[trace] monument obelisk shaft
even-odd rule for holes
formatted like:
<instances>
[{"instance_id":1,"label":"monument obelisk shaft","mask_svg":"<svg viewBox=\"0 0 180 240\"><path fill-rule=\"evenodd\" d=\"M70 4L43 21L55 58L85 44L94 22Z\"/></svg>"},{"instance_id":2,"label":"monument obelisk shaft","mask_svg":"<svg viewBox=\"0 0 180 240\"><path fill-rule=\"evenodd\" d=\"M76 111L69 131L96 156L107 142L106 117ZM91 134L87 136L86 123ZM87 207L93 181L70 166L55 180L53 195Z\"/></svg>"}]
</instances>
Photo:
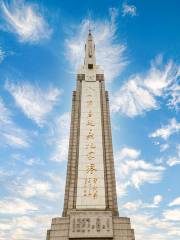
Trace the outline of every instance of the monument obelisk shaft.
<instances>
[{"instance_id":1,"label":"monument obelisk shaft","mask_svg":"<svg viewBox=\"0 0 180 240\"><path fill-rule=\"evenodd\" d=\"M131 228L129 218L120 218L118 212L116 188L111 130L108 93L105 89L104 82L104 74L100 67L96 65L95 50L95 46L91 32L89 32L85 46L85 58L84 63L79 69L77 75L77 82L76 91L73 92L69 149L65 192L63 213L61 218L53 218L52 223L51 230L48 230L47 236L47 240L87 239L101 239L134 240L134 233Z\"/></svg>"}]
</instances>

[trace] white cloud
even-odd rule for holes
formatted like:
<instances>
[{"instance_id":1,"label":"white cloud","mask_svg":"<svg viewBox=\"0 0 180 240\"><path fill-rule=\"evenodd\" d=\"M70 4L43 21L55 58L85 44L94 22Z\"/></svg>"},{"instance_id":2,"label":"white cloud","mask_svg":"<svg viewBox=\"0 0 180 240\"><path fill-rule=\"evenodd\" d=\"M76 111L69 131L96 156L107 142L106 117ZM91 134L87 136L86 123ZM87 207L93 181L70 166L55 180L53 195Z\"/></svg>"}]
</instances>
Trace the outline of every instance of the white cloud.
<instances>
[{"instance_id":1,"label":"white cloud","mask_svg":"<svg viewBox=\"0 0 180 240\"><path fill-rule=\"evenodd\" d=\"M123 209L131 210L132 211L137 211L142 205L142 201L140 200L139 200L132 202L128 202L123 205L122 208Z\"/></svg>"},{"instance_id":2,"label":"white cloud","mask_svg":"<svg viewBox=\"0 0 180 240\"><path fill-rule=\"evenodd\" d=\"M39 165L40 163L40 165L44 163L39 159L37 158L31 158L27 159L23 162L29 166L37 165L38 164Z\"/></svg>"},{"instance_id":3,"label":"white cloud","mask_svg":"<svg viewBox=\"0 0 180 240\"><path fill-rule=\"evenodd\" d=\"M9 145L23 147L27 147L28 145L27 141L20 136L14 135L11 134L13 133L4 133L4 136L6 140L9 144ZM16 132L17 133L18 133L17 129Z\"/></svg>"},{"instance_id":4,"label":"white cloud","mask_svg":"<svg viewBox=\"0 0 180 240\"><path fill-rule=\"evenodd\" d=\"M142 115L145 111L148 111L152 109L157 109L158 105L152 94L145 88L144 87L140 80L141 79L138 80L139 77L135 76L136 77L133 77L124 84L120 89L120 90L113 95L111 101L111 111L114 112L120 112L125 115L129 117L134 117L138 115Z\"/></svg>"},{"instance_id":5,"label":"white cloud","mask_svg":"<svg viewBox=\"0 0 180 240\"><path fill-rule=\"evenodd\" d=\"M180 226L175 227L175 225L173 228L169 229L168 234L168 235L173 237L172 240L174 240L174 237L178 237L179 239L180 235Z\"/></svg>"},{"instance_id":6,"label":"white cloud","mask_svg":"<svg viewBox=\"0 0 180 240\"><path fill-rule=\"evenodd\" d=\"M68 149L69 139L70 121L70 113L68 112L63 114L58 118L57 118L54 124L52 131L52 137L51 144L56 147L52 155L51 160L59 162L66 161L68 156Z\"/></svg>"},{"instance_id":7,"label":"white cloud","mask_svg":"<svg viewBox=\"0 0 180 240\"><path fill-rule=\"evenodd\" d=\"M38 177L42 179L36 179L29 177L31 174L30 172L25 170L26 171L15 173L6 181L5 188L7 193L9 197L4 198L0 202L0 215L1 219L0 224L0 240L3 232L3 239L21 239L34 240L43 239L50 224L54 213L57 218L57 212L59 208L59 203L63 204L64 186L64 179L59 175L59 171L56 175L50 171L44 172L43 176ZM48 205L48 201L53 201L53 206L52 203Z\"/></svg>"},{"instance_id":8,"label":"white cloud","mask_svg":"<svg viewBox=\"0 0 180 240\"><path fill-rule=\"evenodd\" d=\"M168 159L167 164L171 167L175 165L180 164L180 156L179 158L175 157L172 157Z\"/></svg>"},{"instance_id":9,"label":"white cloud","mask_svg":"<svg viewBox=\"0 0 180 240\"><path fill-rule=\"evenodd\" d=\"M124 182L126 181L124 181L122 185L122 180L121 182L118 178L120 177L116 174L117 179L116 180L116 186L117 196L122 198L123 197L127 195L127 190L130 185L131 187L131 182L129 181Z\"/></svg>"},{"instance_id":10,"label":"white cloud","mask_svg":"<svg viewBox=\"0 0 180 240\"><path fill-rule=\"evenodd\" d=\"M177 122L175 118L173 118L169 120L169 124L163 126L159 129L158 129L154 132L149 135L150 137L154 138L159 137L165 140L167 140L172 134L177 133L180 131L180 123Z\"/></svg>"},{"instance_id":11,"label":"white cloud","mask_svg":"<svg viewBox=\"0 0 180 240\"><path fill-rule=\"evenodd\" d=\"M123 166L122 164L122 173L127 174L128 174L129 170L130 172L131 170L132 169L136 170L135 169L139 170L137 169L148 170L162 170L162 167L160 166L154 166L153 164L145 162L144 160L139 160L129 159L126 158L122 160L128 159L127 160L129 160L125 162ZM141 172L139 172L139 175L141 175Z\"/></svg>"},{"instance_id":12,"label":"white cloud","mask_svg":"<svg viewBox=\"0 0 180 240\"><path fill-rule=\"evenodd\" d=\"M174 64L171 59L167 64L163 65L158 57L153 61L151 62L151 66L149 70L148 70L146 74L137 74L130 77L128 81L124 83L118 91L112 96L111 107L112 112L120 112L125 115L129 117L134 117L142 114L153 109L157 109L160 107L157 98L162 97L170 99L174 91L170 90L172 85L177 84L178 75L177 72L178 67ZM167 105L169 104L167 101Z\"/></svg>"},{"instance_id":13,"label":"white cloud","mask_svg":"<svg viewBox=\"0 0 180 240\"><path fill-rule=\"evenodd\" d=\"M180 221L175 221L168 219L164 217L164 213L166 212L166 209L163 209L163 205L160 205L161 202L163 198L160 194L154 196L152 202L148 203L145 202L141 199L130 202L125 202L125 205L121 204L120 206L121 216L129 216L131 219L132 228L136 229L135 230L135 236L137 240L143 239L144 238L148 240L156 239L160 240L170 240L179 239L180 233L179 228L180 230Z\"/></svg>"},{"instance_id":14,"label":"white cloud","mask_svg":"<svg viewBox=\"0 0 180 240\"><path fill-rule=\"evenodd\" d=\"M165 151L169 148L169 144L165 143L166 144L161 144L160 147L160 152L164 152Z\"/></svg>"},{"instance_id":15,"label":"white cloud","mask_svg":"<svg viewBox=\"0 0 180 240\"><path fill-rule=\"evenodd\" d=\"M180 206L180 197L179 197L175 199L171 202L170 202L168 206L172 207L173 206Z\"/></svg>"},{"instance_id":16,"label":"white cloud","mask_svg":"<svg viewBox=\"0 0 180 240\"><path fill-rule=\"evenodd\" d=\"M20 148L28 147L29 146L29 142L30 136L28 136L27 132L24 130L20 128L14 123L12 119L12 115L9 110L10 109L7 109L2 99L0 97L0 133L1 131L0 138L1 144L4 144Z\"/></svg>"},{"instance_id":17,"label":"white cloud","mask_svg":"<svg viewBox=\"0 0 180 240\"><path fill-rule=\"evenodd\" d=\"M27 117L33 120L40 126L42 126L45 121L46 118L48 113L51 112L55 104L57 103L58 99L62 92L56 88L51 88L47 90L41 89L37 86L32 85L29 83L14 84L7 81L5 87L8 92L13 96L16 102L17 106L19 106L24 113Z\"/></svg>"},{"instance_id":18,"label":"white cloud","mask_svg":"<svg viewBox=\"0 0 180 240\"><path fill-rule=\"evenodd\" d=\"M38 210L38 207L35 205L22 199L18 198L12 198L14 199L8 198L10 199L4 199L0 201L0 214L14 214L21 215L25 214L29 212L36 211Z\"/></svg>"},{"instance_id":19,"label":"white cloud","mask_svg":"<svg viewBox=\"0 0 180 240\"><path fill-rule=\"evenodd\" d=\"M36 221L35 223L34 218L27 216L23 216L21 217L17 217L16 226L17 228L21 227L23 229L28 229L32 228L36 226Z\"/></svg>"},{"instance_id":20,"label":"white cloud","mask_svg":"<svg viewBox=\"0 0 180 240\"><path fill-rule=\"evenodd\" d=\"M125 148L121 148L123 149L118 153L116 157L120 159L129 158L135 159L139 157L140 153L140 151L132 148L124 147Z\"/></svg>"},{"instance_id":21,"label":"white cloud","mask_svg":"<svg viewBox=\"0 0 180 240\"><path fill-rule=\"evenodd\" d=\"M61 200L61 196L63 196L64 192L64 179L62 173L60 177L60 175L52 174L51 171L44 173L35 178L33 177L30 171L26 170L21 172L18 175L14 173L14 174L9 177L13 177L13 182L9 182L5 187L11 195L15 198L22 198L25 200L31 200L34 202L41 202L43 205L44 201L56 201L57 199Z\"/></svg>"},{"instance_id":22,"label":"white cloud","mask_svg":"<svg viewBox=\"0 0 180 240\"><path fill-rule=\"evenodd\" d=\"M141 171L137 171L133 173L132 174L131 178L132 184L135 188L139 189L141 185L146 184L144 183L148 183L152 184L160 182L160 181L162 178L162 176L163 170L159 171L161 170L153 171L143 171L139 170Z\"/></svg>"},{"instance_id":23,"label":"white cloud","mask_svg":"<svg viewBox=\"0 0 180 240\"><path fill-rule=\"evenodd\" d=\"M52 188L51 184L47 181L43 181L34 179L28 179L27 181L18 187L19 189L18 191L16 188L16 190L22 197L27 198L32 198L34 197L39 198L43 198L49 200L56 200L58 196L59 192L55 193Z\"/></svg>"},{"instance_id":24,"label":"white cloud","mask_svg":"<svg viewBox=\"0 0 180 240\"><path fill-rule=\"evenodd\" d=\"M117 38L116 33L117 27L116 20L117 10L113 8L110 11L110 20L98 21L91 22L92 28L94 29L93 34L95 40L96 50L97 63L104 69L106 81L111 81L119 76L119 75L127 64L127 60L125 59L124 54L126 46L120 42ZM67 57L71 64L73 71L77 70L78 66L82 64L84 59L84 45L87 37L89 26L89 19L84 19L80 25L73 34L73 36L66 39Z\"/></svg>"},{"instance_id":25,"label":"white cloud","mask_svg":"<svg viewBox=\"0 0 180 240\"><path fill-rule=\"evenodd\" d=\"M170 240L179 239L180 234L178 222L174 222L163 218L164 217L160 218L155 217L153 213L147 213L147 211L142 213L133 214L131 218L132 224L132 226L135 230L135 235L137 240L141 239L146 238L146 240L158 239L159 240Z\"/></svg>"},{"instance_id":26,"label":"white cloud","mask_svg":"<svg viewBox=\"0 0 180 240\"><path fill-rule=\"evenodd\" d=\"M0 231L6 231L11 229L11 227L9 223L7 222L9 221L1 221L0 226ZM1 234L0 236L1 237ZM1 239L2 238L0 238L0 239Z\"/></svg>"},{"instance_id":27,"label":"white cloud","mask_svg":"<svg viewBox=\"0 0 180 240\"><path fill-rule=\"evenodd\" d=\"M180 144L178 144L177 147L177 155L173 157L169 157L167 161L167 164L171 167L175 165L180 164Z\"/></svg>"},{"instance_id":28,"label":"white cloud","mask_svg":"<svg viewBox=\"0 0 180 240\"><path fill-rule=\"evenodd\" d=\"M136 6L132 5L128 5L127 3L124 3L122 7L122 16L130 15L131 16L137 16L137 10Z\"/></svg>"},{"instance_id":29,"label":"white cloud","mask_svg":"<svg viewBox=\"0 0 180 240\"><path fill-rule=\"evenodd\" d=\"M1 217L0 230L0 239L25 240L23 239L29 240L33 240L44 239L45 237L46 232L49 227L49 223L51 222L52 217L56 217L51 214L52 215L38 213L37 215L31 215L33 214L21 216L11 216L11 218L7 218L3 219Z\"/></svg>"},{"instance_id":30,"label":"white cloud","mask_svg":"<svg viewBox=\"0 0 180 240\"><path fill-rule=\"evenodd\" d=\"M0 123L3 124L7 124L11 123L10 116L11 118L11 115L9 111L5 106L3 101L1 97L0 100L0 113L1 111L0 118Z\"/></svg>"},{"instance_id":31,"label":"white cloud","mask_svg":"<svg viewBox=\"0 0 180 240\"><path fill-rule=\"evenodd\" d=\"M177 111L179 111L180 107L180 84L178 81L176 84L175 82L172 86L172 88L171 86L169 90L170 92L170 99L168 100L168 104L169 108L174 109ZM180 72L179 70L179 74L180 76Z\"/></svg>"},{"instance_id":32,"label":"white cloud","mask_svg":"<svg viewBox=\"0 0 180 240\"><path fill-rule=\"evenodd\" d=\"M157 56L154 61L151 62L151 67L144 81L144 84L150 92L156 96L161 96L163 93L167 88L167 87L171 86L172 83L176 82L178 76L177 75L177 69L178 67L174 64L172 60L169 60L168 63L163 66L163 63L157 60L158 56Z\"/></svg>"},{"instance_id":33,"label":"white cloud","mask_svg":"<svg viewBox=\"0 0 180 240\"><path fill-rule=\"evenodd\" d=\"M132 148L125 147L117 154L116 155L116 168L117 182L124 186L123 189L119 189L119 196L121 197L124 195L126 195L127 189L130 186L135 188L138 189L143 185L146 183L150 183L153 184L159 182L161 179L164 171L164 167L160 165L156 165L151 163L146 162L143 160L138 159L140 155L140 151Z\"/></svg>"},{"instance_id":34,"label":"white cloud","mask_svg":"<svg viewBox=\"0 0 180 240\"><path fill-rule=\"evenodd\" d=\"M154 203L145 203L141 200L137 200L132 202L128 202L126 203L122 206L122 210L124 209L128 210L132 212L137 211L140 209L148 209L157 208L162 200L164 198L160 195L156 195L155 197L154 195L153 202Z\"/></svg>"},{"instance_id":35,"label":"white cloud","mask_svg":"<svg viewBox=\"0 0 180 240\"><path fill-rule=\"evenodd\" d=\"M16 34L21 42L28 42L35 43L40 41L40 40L49 38L52 32L42 15L39 8L37 4L30 4L23 0L13 0L10 4L6 3L8 2L2 1L0 6L1 8L2 17L4 21L4 25L0 27L5 30Z\"/></svg>"},{"instance_id":36,"label":"white cloud","mask_svg":"<svg viewBox=\"0 0 180 240\"><path fill-rule=\"evenodd\" d=\"M3 51L1 47L0 48L0 63L3 61L6 55L4 51Z\"/></svg>"},{"instance_id":37,"label":"white cloud","mask_svg":"<svg viewBox=\"0 0 180 240\"><path fill-rule=\"evenodd\" d=\"M9 171L1 169L0 170L0 177L3 177L4 178L12 175L12 171L7 170Z\"/></svg>"},{"instance_id":38,"label":"white cloud","mask_svg":"<svg viewBox=\"0 0 180 240\"><path fill-rule=\"evenodd\" d=\"M159 204L163 199L164 198L160 195L157 195L155 196L154 197L153 203L156 205L160 205Z\"/></svg>"},{"instance_id":39,"label":"white cloud","mask_svg":"<svg viewBox=\"0 0 180 240\"><path fill-rule=\"evenodd\" d=\"M179 221L180 221L180 209L175 209L173 210L166 210L163 212L163 216L164 216L166 220Z\"/></svg>"}]
</instances>

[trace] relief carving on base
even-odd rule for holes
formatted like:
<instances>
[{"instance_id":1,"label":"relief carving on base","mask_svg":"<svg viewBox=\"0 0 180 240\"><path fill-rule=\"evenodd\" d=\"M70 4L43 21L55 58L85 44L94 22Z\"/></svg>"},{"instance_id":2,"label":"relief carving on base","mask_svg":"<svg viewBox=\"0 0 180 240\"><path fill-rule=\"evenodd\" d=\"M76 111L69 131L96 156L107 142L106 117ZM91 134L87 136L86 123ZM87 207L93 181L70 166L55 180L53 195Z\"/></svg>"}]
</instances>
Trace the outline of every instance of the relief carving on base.
<instances>
[{"instance_id":1,"label":"relief carving on base","mask_svg":"<svg viewBox=\"0 0 180 240\"><path fill-rule=\"evenodd\" d=\"M71 239L72 238L79 237L77 238L86 237L90 237L88 238L95 237L113 237L112 222L112 214L109 212L100 212L80 211L82 212L76 211L78 212L71 212L70 217L70 231L69 235Z\"/></svg>"}]
</instances>

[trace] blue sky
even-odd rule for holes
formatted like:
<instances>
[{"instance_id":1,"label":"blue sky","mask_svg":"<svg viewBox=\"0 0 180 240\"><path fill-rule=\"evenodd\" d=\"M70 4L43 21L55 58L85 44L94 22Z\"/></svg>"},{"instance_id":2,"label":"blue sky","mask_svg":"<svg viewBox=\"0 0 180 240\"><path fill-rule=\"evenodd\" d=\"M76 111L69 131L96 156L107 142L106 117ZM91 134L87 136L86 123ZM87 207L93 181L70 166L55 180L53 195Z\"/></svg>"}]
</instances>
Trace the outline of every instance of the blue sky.
<instances>
[{"instance_id":1,"label":"blue sky","mask_svg":"<svg viewBox=\"0 0 180 240\"><path fill-rule=\"evenodd\" d=\"M180 176L180 118L179 111L180 107L179 64L180 35L179 31L180 19L179 14L180 4L178 0L134 1L112 1L108 0L98 1L57 1L53 0L25 1L21 0L11 1L2 0L0 4L0 163L0 181L1 185L0 198L0 239L25 240L45 239L47 227L49 228L52 217L61 215L63 200L66 170L71 106L71 96L76 84L76 70L83 60L84 52L84 45L90 21L96 45L97 63L101 65L105 72L106 88L109 92L116 173L119 210L121 216L131 217L132 225L135 229L136 239L157 240L180 240L180 192L179 188Z\"/></svg>"}]
</instances>

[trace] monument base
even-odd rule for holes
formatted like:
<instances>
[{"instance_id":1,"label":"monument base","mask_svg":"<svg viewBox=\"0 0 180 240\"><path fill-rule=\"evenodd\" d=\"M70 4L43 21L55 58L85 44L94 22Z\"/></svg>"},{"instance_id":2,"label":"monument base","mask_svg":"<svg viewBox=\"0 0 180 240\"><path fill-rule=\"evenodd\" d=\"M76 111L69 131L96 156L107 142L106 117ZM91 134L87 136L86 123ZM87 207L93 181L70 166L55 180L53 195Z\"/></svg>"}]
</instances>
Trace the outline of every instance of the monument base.
<instances>
[{"instance_id":1,"label":"monument base","mask_svg":"<svg viewBox=\"0 0 180 240\"><path fill-rule=\"evenodd\" d=\"M134 234L134 230L131 228L130 219L125 217L118 217L112 216L111 211L71 211L69 216L65 217L53 218L52 220L51 229L47 231L47 236L46 240L91 240L89 239L98 240L135 240Z\"/></svg>"}]
</instances>

